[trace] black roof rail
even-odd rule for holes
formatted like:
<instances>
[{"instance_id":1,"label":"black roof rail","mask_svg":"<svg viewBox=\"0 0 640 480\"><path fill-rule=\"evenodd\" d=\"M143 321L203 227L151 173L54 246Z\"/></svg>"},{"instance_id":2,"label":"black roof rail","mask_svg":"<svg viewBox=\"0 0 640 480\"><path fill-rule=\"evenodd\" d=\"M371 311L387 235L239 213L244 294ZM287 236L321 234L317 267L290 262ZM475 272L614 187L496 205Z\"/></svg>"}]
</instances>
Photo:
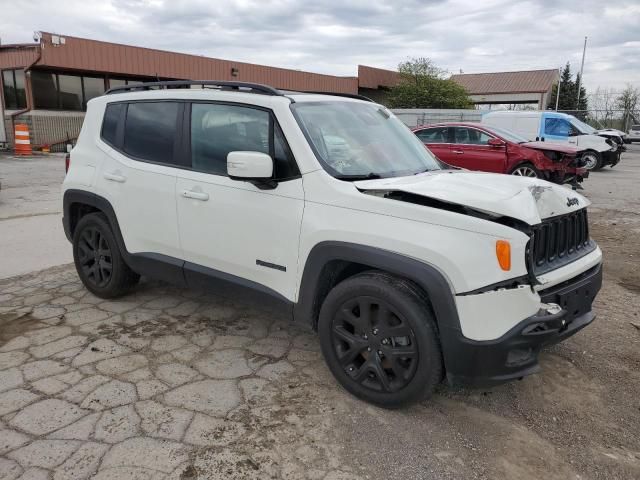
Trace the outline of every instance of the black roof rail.
<instances>
[{"instance_id":1,"label":"black roof rail","mask_svg":"<svg viewBox=\"0 0 640 480\"><path fill-rule=\"evenodd\" d=\"M175 88L195 86L219 88L225 90L248 91L248 93L255 93L276 96L284 96L281 92L274 88L269 86L255 83L226 81L196 80L171 80L169 81L162 81L138 83L129 85L114 87L106 91L105 95L130 91L140 90L161 89Z\"/></svg>"},{"instance_id":2,"label":"black roof rail","mask_svg":"<svg viewBox=\"0 0 640 480\"><path fill-rule=\"evenodd\" d=\"M344 93L328 92L320 91L303 91L299 93L316 94L336 96L357 99L370 102L375 103L375 101L368 97L358 94Z\"/></svg>"}]
</instances>

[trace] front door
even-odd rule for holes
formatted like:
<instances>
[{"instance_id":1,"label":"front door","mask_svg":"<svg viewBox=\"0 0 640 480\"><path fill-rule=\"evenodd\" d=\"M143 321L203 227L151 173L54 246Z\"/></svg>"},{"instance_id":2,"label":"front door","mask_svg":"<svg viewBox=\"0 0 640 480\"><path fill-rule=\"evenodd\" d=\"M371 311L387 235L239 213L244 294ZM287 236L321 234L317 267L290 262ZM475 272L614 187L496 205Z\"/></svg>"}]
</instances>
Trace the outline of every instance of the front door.
<instances>
[{"instance_id":1,"label":"front door","mask_svg":"<svg viewBox=\"0 0 640 480\"><path fill-rule=\"evenodd\" d=\"M578 133L567 119L554 113L545 113L542 120L540 138L543 141L547 141L555 143L568 143L572 145L577 145L578 139Z\"/></svg>"},{"instance_id":2,"label":"front door","mask_svg":"<svg viewBox=\"0 0 640 480\"><path fill-rule=\"evenodd\" d=\"M269 110L235 104L213 103L192 103L189 114L191 119L190 144L191 170L180 170L176 185L176 195L179 231L188 283L190 274L195 279L198 273L220 276L264 290L276 293L289 300L294 300L298 255L298 246L304 203L302 180L286 141L273 115ZM234 180L228 177L226 166L227 154L233 151L256 151L269 154L274 160L274 179L278 180L276 188L264 189L247 181Z\"/></svg>"},{"instance_id":3,"label":"front door","mask_svg":"<svg viewBox=\"0 0 640 480\"><path fill-rule=\"evenodd\" d=\"M478 129L470 127L454 126L454 141L451 147L451 153L456 159L456 165L470 170L499 173L506 173L506 146L489 146L488 141L493 137L487 133Z\"/></svg>"}]
</instances>

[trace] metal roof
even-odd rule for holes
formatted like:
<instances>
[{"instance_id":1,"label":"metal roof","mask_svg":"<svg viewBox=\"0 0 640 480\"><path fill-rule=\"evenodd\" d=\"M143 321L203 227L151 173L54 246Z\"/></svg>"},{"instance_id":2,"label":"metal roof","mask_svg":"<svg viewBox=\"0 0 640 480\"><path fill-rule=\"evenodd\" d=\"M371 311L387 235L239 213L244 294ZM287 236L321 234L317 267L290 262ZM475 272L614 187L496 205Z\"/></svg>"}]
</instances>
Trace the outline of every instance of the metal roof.
<instances>
[{"instance_id":1,"label":"metal roof","mask_svg":"<svg viewBox=\"0 0 640 480\"><path fill-rule=\"evenodd\" d=\"M362 65L358 65L358 83L359 87L364 88L377 89L381 87L391 87L397 85L400 80L400 74L396 71L383 69Z\"/></svg>"},{"instance_id":2,"label":"metal roof","mask_svg":"<svg viewBox=\"0 0 640 480\"><path fill-rule=\"evenodd\" d=\"M0 68L26 67L37 60L35 67L84 72L99 72L113 75L186 79L214 79L222 81L239 81L268 84L280 89L299 90L325 91L356 94L358 90L358 80L354 77L343 77L227 60L106 42L40 31L41 37L39 44L30 45L28 49L12 49L7 46L0 50Z\"/></svg>"},{"instance_id":3,"label":"metal roof","mask_svg":"<svg viewBox=\"0 0 640 480\"><path fill-rule=\"evenodd\" d=\"M468 74L460 74L452 75L451 79L465 88L470 95L516 93L542 93L550 91L553 84L558 80L559 74L558 69L551 69L547 70L542 70L488 73Z\"/></svg>"}]
</instances>

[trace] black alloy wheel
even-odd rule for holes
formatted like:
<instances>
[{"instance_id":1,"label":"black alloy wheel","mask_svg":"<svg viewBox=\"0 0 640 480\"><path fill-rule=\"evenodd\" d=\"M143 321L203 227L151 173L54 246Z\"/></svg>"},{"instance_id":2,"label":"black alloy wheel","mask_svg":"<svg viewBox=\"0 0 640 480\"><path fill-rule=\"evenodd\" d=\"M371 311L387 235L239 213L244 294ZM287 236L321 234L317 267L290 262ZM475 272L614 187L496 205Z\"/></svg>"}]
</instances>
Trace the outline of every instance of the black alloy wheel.
<instances>
[{"instance_id":1,"label":"black alloy wheel","mask_svg":"<svg viewBox=\"0 0 640 480\"><path fill-rule=\"evenodd\" d=\"M418 351L414 333L411 327L391 305L380 299L361 295L343 303L333 321L332 330L333 348L344 371L356 382L366 388L380 392L395 392L405 387L414 376L418 362Z\"/></svg>"},{"instance_id":2,"label":"black alloy wheel","mask_svg":"<svg viewBox=\"0 0 640 480\"><path fill-rule=\"evenodd\" d=\"M443 377L444 370L440 341L434 317L425 294L412 282L381 271L371 270L354 275L337 284L328 294L322 304L318 320L318 330L322 352L327 365L338 382L350 393L361 399L386 408L396 408L420 401L430 396Z\"/></svg>"},{"instance_id":3,"label":"black alloy wheel","mask_svg":"<svg viewBox=\"0 0 640 480\"><path fill-rule=\"evenodd\" d=\"M80 266L87 280L94 284L95 287L102 288L108 284L112 277L113 267L111 250L104 235L100 231L97 227L93 226L84 229L81 233L78 245L78 258Z\"/></svg>"},{"instance_id":4,"label":"black alloy wheel","mask_svg":"<svg viewBox=\"0 0 640 480\"><path fill-rule=\"evenodd\" d=\"M104 214L96 212L85 215L78 221L73 233L73 248L74 262L79 276L86 288L100 298L115 298L128 292L139 280L140 276L127 265L120 251L109 222Z\"/></svg>"}]
</instances>

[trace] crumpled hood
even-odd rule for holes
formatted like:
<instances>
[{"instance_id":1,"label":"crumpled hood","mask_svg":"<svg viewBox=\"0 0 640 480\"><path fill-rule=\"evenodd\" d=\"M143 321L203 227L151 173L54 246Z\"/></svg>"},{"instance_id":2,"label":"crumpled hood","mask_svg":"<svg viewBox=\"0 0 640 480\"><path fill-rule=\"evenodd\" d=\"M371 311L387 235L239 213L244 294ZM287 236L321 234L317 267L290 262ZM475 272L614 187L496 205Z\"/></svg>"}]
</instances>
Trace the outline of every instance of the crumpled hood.
<instances>
[{"instance_id":1,"label":"crumpled hood","mask_svg":"<svg viewBox=\"0 0 640 480\"><path fill-rule=\"evenodd\" d=\"M530 142L526 142L519 145L526 147L531 148L538 150L544 150L565 153L563 154L568 154L577 155L578 150L575 146L569 145L565 145L557 143L537 141Z\"/></svg>"},{"instance_id":2,"label":"crumpled hood","mask_svg":"<svg viewBox=\"0 0 640 480\"><path fill-rule=\"evenodd\" d=\"M581 195L567 188L542 180L516 176L459 170L440 170L411 176L360 181L354 182L358 190L373 192L404 192L471 208L491 215L512 217L532 225L540 223L543 219L571 212L585 207L591 203Z\"/></svg>"},{"instance_id":3,"label":"crumpled hood","mask_svg":"<svg viewBox=\"0 0 640 480\"><path fill-rule=\"evenodd\" d=\"M626 132L621 131L616 129L601 129L596 131L593 133L599 135L612 136L623 137L627 135Z\"/></svg>"}]
</instances>

